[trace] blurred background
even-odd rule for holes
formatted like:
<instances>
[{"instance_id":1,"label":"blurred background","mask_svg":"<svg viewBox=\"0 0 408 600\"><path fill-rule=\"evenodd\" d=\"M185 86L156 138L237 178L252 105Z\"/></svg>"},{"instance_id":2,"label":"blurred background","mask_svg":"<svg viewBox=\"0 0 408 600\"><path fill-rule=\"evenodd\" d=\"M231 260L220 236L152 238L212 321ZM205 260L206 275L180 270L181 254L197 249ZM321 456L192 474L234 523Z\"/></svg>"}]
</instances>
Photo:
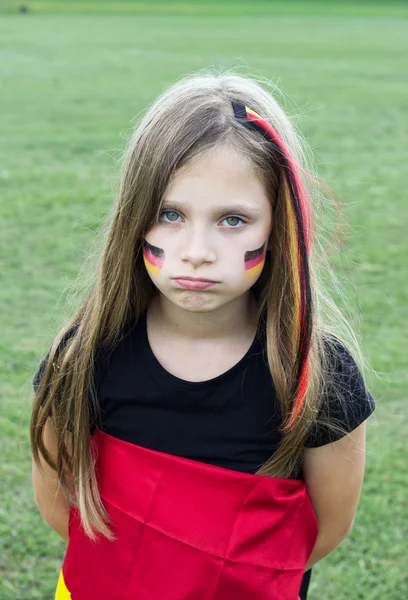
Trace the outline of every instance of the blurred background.
<instances>
[{"instance_id":1,"label":"blurred background","mask_svg":"<svg viewBox=\"0 0 408 600\"><path fill-rule=\"evenodd\" d=\"M285 92L284 108L293 116L312 148L321 179L332 188L349 224L344 252L347 260L337 265L339 275L350 279L363 336L363 350L377 374L367 381L378 407L368 426L366 472L362 496L353 531L336 550L313 569L309 600L400 600L408 598L407 559L408 518L402 495L408 488L406 449L408 361L407 344L408 301L407 170L407 97L408 2L388 2L219 0L150 2L88 0L0 2L0 112L1 268L0 425L1 476L0 531L0 599L5 600L52 599L66 544L42 520L33 501L28 427L32 397L31 379L64 317L62 303L92 246L100 224L110 210L117 186L118 158L135 119L169 83L192 71L215 66L270 79Z\"/></svg>"}]
</instances>

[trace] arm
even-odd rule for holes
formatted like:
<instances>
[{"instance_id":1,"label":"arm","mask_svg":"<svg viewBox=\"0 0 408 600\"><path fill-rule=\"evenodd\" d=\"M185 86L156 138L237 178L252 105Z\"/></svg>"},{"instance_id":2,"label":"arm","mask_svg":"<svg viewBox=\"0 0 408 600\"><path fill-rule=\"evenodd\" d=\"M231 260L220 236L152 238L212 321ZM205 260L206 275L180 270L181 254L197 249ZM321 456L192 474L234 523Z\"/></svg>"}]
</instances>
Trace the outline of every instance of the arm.
<instances>
[{"instance_id":1,"label":"arm","mask_svg":"<svg viewBox=\"0 0 408 600\"><path fill-rule=\"evenodd\" d=\"M364 476L365 458L365 440L366 426L364 422L350 433L333 443L316 448L306 448L303 452L303 462L304 476L309 496L316 514L319 529L316 543L307 563L305 570L309 569L320 560L334 550L351 532L355 515L356 514Z\"/></svg>"},{"instance_id":2,"label":"arm","mask_svg":"<svg viewBox=\"0 0 408 600\"><path fill-rule=\"evenodd\" d=\"M57 473L41 458L41 464L45 473L41 474L36 464L32 460L32 477L35 501L38 508L46 523L60 535L64 539L68 542L68 523L70 508L69 504L65 497L58 480ZM54 429L50 418L46 424L44 430L44 444L50 454L51 458L55 461L57 450L56 438ZM68 471L65 477L68 485L73 489L72 476Z\"/></svg>"}]
</instances>

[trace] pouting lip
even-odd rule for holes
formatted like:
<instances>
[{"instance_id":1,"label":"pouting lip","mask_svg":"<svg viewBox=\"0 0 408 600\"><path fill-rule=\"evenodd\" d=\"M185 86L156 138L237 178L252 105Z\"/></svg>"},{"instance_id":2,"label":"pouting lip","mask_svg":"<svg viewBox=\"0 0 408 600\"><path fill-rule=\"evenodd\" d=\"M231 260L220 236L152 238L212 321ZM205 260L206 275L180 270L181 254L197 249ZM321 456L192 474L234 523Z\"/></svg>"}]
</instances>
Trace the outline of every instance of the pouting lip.
<instances>
[{"instance_id":1,"label":"pouting lip","mask_svg":"<svg viewBox=\"0 0 408 600\"><path fill-rule=\"evenodd\" d=\"M180 277L175 277L171 279L178 280L176 279L187 280L196 281L212 283L217 283L216 281L212 280L205 279L199 278L195 278L187 276L178 276Z\"/></svg>"}]
</instances>

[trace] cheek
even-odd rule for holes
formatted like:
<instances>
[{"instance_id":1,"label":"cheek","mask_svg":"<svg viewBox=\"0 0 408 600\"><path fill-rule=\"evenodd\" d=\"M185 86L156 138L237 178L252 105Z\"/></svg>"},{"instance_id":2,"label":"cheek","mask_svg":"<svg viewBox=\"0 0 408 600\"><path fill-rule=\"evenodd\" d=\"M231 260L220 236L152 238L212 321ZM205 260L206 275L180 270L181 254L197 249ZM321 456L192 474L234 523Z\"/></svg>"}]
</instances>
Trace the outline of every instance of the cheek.
<instances>
[{"instance_id":1,"label":"cheek","mask_svg":"<svg viewBox=\"0 0 408 600\"><path fill-rule=\"evenodd\" d=\"M265 259L265 251L266 243L264 243L259 249L246 252L244 258L244 263L245 273L248 277L259 273L262 269L264 265Z\"/></svg>"},{"instance_id":2,"label":"cheek","mask_svg":"<svg viewBox=\"0 0 408 600\"><path fill-rule=\"evenodd\" d=\"M156 246L150 244L145 240L143 244L143 249L144 263L148 271L153 274L157 275L160 271L162 267L164 260L164 250Z\"/></svg>"}]
</instances>

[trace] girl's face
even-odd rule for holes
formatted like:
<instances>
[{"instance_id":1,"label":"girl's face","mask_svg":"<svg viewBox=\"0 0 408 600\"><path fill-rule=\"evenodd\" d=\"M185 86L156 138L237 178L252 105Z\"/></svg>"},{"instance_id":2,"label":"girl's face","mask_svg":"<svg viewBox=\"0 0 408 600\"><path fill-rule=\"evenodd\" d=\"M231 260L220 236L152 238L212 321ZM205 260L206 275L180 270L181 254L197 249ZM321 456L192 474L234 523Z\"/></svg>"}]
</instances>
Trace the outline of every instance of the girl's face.
<instances>
[{"instance_id":1,"label":"girl's face","mask_svg":"<svg viewBox=\"0 0 408 600\"><path fill-rule=\"evenodd\" d=\"M272 225L272 214L270 201L252 166L229 149L225 148L206 154L194 163L179 170L170 182L165 194L158 223L147 233L143 249L145 266L153 283L167 300L186 310L205 312L219 308L246 293L254 284L262 272ZM214 282L210 284L182 281L183 278L194 278Z\"/></svg>"}]
</instances>

